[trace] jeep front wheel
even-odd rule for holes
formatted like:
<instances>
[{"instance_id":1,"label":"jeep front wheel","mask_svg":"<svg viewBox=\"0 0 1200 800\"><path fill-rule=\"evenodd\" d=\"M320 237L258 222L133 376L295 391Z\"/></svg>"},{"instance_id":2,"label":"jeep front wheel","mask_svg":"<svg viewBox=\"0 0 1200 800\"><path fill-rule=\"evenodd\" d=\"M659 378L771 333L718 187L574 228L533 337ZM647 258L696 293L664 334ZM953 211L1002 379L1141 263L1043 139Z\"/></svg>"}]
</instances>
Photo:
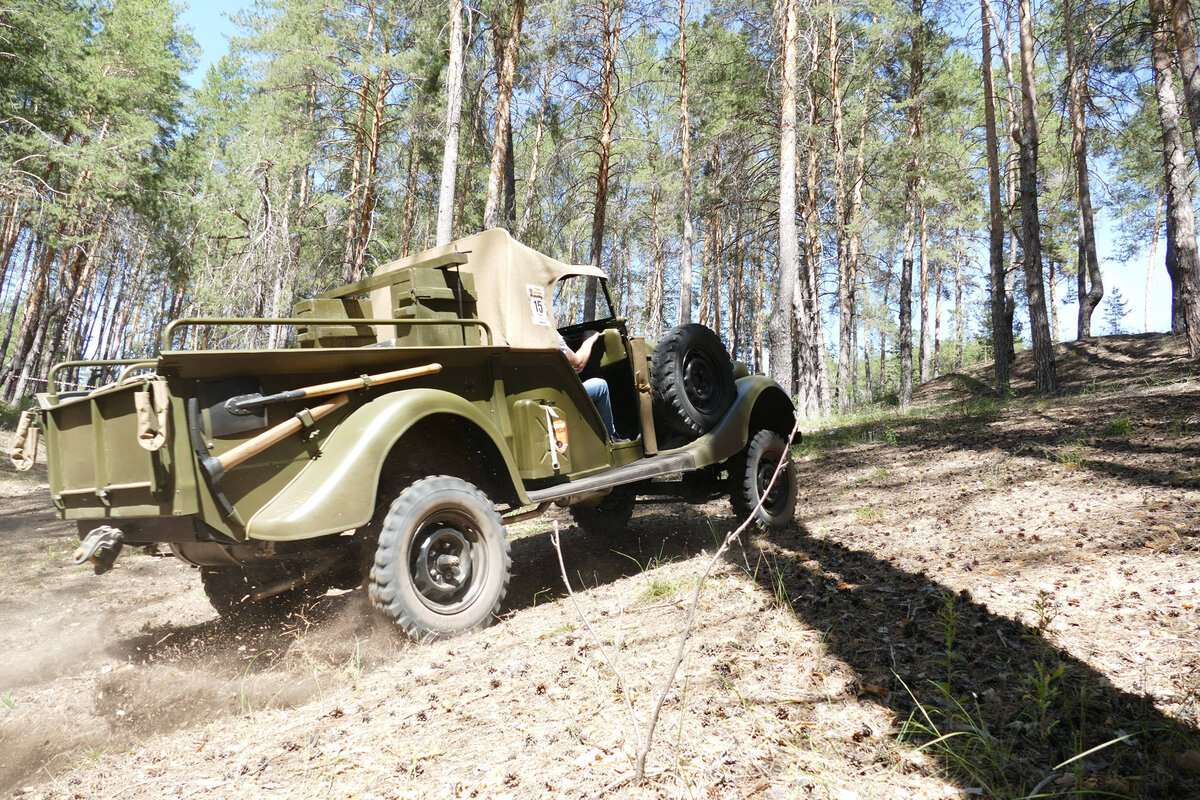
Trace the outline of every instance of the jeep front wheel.
<instances>
[{"instance_id":1,"label":"jeep front wheel","mask_svg":"<svg viewBox=\"0 0 1200 800\"><path fill-rule=\"evenodd\" d=\"M782 530L792 522L798 495L798 480L796 467L784 438L772 430L758 430L751 438L749 444L730 462L731 502L736 514L744 518L757 508L754 521L761 528L768 530ZM783 458L786 462L773 486L768 487L778 465Z\"/></svg>"},{"instance_id":2,"label":"jeep front wheel","mask_svg":"<svg viewBox=\"0 0 1200 800\"><path fill-rule=\"evenodd\" d=\"M369 593L372 603L414 639L425 642L482 629L494 622L507 591L511 564L509 545L501 519L484 493L467 481L447 475L420 479L401 492L391 506L383 522L369 580Z\"/></svg>"}]
</instances>

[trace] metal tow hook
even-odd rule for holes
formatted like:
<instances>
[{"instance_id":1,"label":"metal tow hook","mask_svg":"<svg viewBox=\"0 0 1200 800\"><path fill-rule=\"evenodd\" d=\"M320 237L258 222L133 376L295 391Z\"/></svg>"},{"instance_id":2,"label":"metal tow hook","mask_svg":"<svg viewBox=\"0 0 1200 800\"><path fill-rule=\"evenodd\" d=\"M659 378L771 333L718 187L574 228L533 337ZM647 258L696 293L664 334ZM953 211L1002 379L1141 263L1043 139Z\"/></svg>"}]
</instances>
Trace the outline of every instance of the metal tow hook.
<instances>
[{"instance_id":1,"label":"metal tow hook","mask_svg":"<svg viewBox=\"0 0 1200 800\"><path fill-rule=\"evenodd\" d=\"M90 531L73 554L73 560L76 565L81 565L90 561L94 566L94 571L97 575L102 574L111 569L122 548L124 535L119 529L108 526L102 526Z\"/></svg>"}]
</instances>

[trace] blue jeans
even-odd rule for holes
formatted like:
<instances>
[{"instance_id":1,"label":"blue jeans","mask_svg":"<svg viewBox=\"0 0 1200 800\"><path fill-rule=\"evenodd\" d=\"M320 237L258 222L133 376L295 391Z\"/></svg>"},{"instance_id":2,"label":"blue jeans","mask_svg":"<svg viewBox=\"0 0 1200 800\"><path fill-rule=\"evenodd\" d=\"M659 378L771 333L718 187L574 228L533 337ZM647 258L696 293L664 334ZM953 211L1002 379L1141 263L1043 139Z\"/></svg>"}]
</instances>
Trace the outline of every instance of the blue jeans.
<instances>
[{"instance_id":1,"label":"blue jeans","mask_svg":"<svg viewBox=\"0 0 1200 800\"><path fill-rule=\"evenodd\" d=\"M616 435L608 384L603 378L593 377L583 381L584 388L599 412L608 432L610 440L615 439Z\"/></svg>"}]
</instances>

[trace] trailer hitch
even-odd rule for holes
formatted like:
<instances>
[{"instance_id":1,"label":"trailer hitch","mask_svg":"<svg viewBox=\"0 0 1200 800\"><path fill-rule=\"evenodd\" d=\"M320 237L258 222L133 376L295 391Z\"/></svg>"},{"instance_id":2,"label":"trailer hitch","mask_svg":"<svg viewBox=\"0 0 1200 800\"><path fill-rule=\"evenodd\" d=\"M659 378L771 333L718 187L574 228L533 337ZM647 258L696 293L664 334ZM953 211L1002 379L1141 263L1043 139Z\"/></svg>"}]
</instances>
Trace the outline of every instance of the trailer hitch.
<instances>
[{"instance_id":1,"label":"trailer hitch","mask_svg":"<svg viewBox=\"0 0 1200 800\"><path fill-rule=\"evenodd\" d=\"M111 569L123 546L124 533L118 529L108 526L101 526L89 532L73 555L73 560L76 565L81 565L90 561L94 566L94 571L97 575L102 574Z\"/></svg>"}]
</instances>

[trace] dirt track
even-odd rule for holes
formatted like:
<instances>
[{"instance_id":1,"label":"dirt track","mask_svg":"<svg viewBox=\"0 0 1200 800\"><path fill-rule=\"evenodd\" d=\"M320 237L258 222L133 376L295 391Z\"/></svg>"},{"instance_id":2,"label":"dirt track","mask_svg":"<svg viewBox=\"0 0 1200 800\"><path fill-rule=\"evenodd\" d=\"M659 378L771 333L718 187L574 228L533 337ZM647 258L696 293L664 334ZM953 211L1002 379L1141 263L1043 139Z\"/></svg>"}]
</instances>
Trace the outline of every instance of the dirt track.
<instances>
[{"instance_id":1,"label":"dirt track","mask_svg":"<svg viewBox=\"0 0 1200 800\"><path fill-rule=\"evenodd\" d=\"M1200 663L1200 386L1172 340L1132 337L1062 352L1069 394L1053 400L987 401L978 374L947 377L924 389L922 411L812 432L799 455L805 495L796 527L782 535L754 538L728 557L702 594L700 625L657 732L646 786L618 785L620 796L897 798L1025 795L1044 781L1041 792L1104 791L1131 797L1200 797L1200 753L1196 741ZM0 788L24 797L573 797L601 791L627 775L635 748L617 682L562 589L548 534L553 516L515 531L513 580L506 619L483 634L430 646L411 646L365 611L358 592L331 598L282 625L238 629L215 620L192 571L171 560L126 553L113 573L99 577L68 564L75 530L55 520L37 472L29 479L0 471L0 536L6 547L0 603ZM627 543L591 542L561 515L569 571L589 616L631 687L642 725L673 654L690 589L719 536L735 522L724 499L697 504L641 503ZM1073 754L1127 736L1061 769L1054 767Z\"/></svg>"}]
</instances>

